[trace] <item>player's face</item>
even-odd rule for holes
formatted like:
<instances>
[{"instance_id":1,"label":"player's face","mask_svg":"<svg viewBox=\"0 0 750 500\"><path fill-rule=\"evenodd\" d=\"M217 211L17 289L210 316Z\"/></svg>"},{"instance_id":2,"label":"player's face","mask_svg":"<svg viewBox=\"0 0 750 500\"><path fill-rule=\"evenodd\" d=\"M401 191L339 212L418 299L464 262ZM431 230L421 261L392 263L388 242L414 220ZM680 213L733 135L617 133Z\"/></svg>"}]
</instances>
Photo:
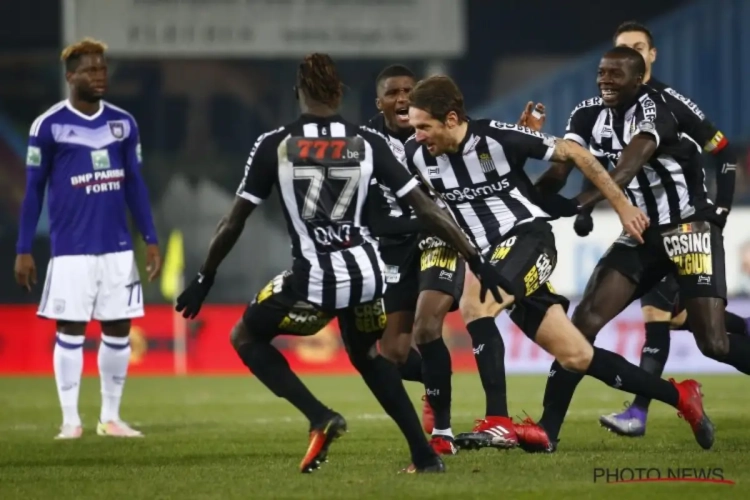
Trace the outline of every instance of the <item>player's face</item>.
<instances>
[{"instance_id":1,"label":"player's face","mask_svg":"<svg viewBox=\"0 0 750 500\"><path fill-rule=\"evenodd\" d=\"M646 62L647 73L650 74L652 65L656 59L656 48L650 47L648 39L645 33L638 31L634 31L630 32L625 32L620 34L615 41L615 46L623 46L631 48L639 52Z\"/></svg>"},{"instance_id":2,"label":"player's face","mask_svg":"<svg viewBox=\"0 0 750 500\"><path fill-rule=\"evenodd\" d=\"M425 145L432 156L439 156L448 152L454 150L457 142L454 137L454 131L458 124L457 114L451 111L447 116L445 122L436 119L429 113L425 111L414 107L409 107L409 123L415 130L415 138L418 143Z\"/></svg>"},{"instance_id":3,"label":"player's face","mask_svg":"<svg viewBox=\"0 0 750 500\"><path fill-rule=\"evenodd\" d=\"M393 130L400 129L409 129L409 95L415 84L414 78L406 76L391 77L382 81L378 89L378 96L376 101L376 105L379 110L383 112L387 126Z\"/></svg>"},{"instance_id":4,"label":"player's face","mask_svg":"<svg viewBox=\"0 0 750 500\"><path fill-rule=\"evenodd\" d=\"M641 83L640 75L636 75L628 61L621 58L608 58L606 57L601 60L598 71L597 82L602 100L607 107L617 107L621 105L629 103L635 95Z\"/></svg>"},{"instance_id":5,"label":"player's face","mask_svg":"<svg viewBox=\"0 0 750 500\"><path fill-rule=\"evenodd\" d=\"M82 56L75 71L67 73L66 77L68 81L75 89L79 98L88 101L99 101L104 95L107 88L107 81L108 73L106 60L103 55L92 54Z\"/></svg>"}]
</instances>

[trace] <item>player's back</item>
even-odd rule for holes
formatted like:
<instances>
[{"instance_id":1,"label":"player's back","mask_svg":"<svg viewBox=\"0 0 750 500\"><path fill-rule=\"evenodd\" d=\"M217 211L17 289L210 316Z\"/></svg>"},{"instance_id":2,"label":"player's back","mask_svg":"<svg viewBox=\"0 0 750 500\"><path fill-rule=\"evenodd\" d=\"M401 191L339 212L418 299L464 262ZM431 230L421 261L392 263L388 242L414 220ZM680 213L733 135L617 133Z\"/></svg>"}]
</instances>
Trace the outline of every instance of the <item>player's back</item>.
<instances>
[{"instance_id":1,"label":"player's back","mask_svg":"<svg viewBox=\"0 0 750 500\"><path fill-rule=\"evenodd\" d=\"M132 116L123 110L103 101L98 112L90 117L73 108L69 101L63 101L53 106L34 121L30 130L27 166L28 175L38 175L46 178L48 185L48 198L52 252L54 256L87 254L94 255L124 251L132 248L132 240L128 229L125 194L127 173L140 154L137 127Z\"/></svg>"},{"instance_id":2,"label":"player's back","mask_svg":"<svg viewBox=\"0 0 750 500\"><path fill-rule=\"evenodd\" d=\"M373 173L388 155L391 162L398 163L388 147L385 138L374 130L352 124L338 115L323 117L303 114L298 120L262 136L253 148L238 195L257 203L266 198L273 185L277 184L292 244L293 264L292 287L307 300L328 309L340 309L371 300L383 293L382 262L378 256L377 242L372 238L364 221L364 205Z\"/></svg>"}]
</instances>

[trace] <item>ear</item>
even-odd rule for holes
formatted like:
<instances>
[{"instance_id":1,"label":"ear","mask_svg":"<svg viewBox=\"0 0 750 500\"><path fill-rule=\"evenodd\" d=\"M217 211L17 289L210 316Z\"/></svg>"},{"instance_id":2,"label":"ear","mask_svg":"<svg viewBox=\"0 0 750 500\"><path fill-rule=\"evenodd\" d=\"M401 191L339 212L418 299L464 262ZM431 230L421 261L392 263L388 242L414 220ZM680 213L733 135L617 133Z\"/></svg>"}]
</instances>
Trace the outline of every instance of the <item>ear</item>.
<instances>
[{"instance_id":1,"label":"ear","mask_svg":"<svg viewBox=\"0 0 750 500\"><path fill-rule=\"evenodd\" d=\"M457 126L459 123L458 117L456 112L455 111L451 111L446 115L445 122L445 126L449 128L453 128Z\"/></svg>"},{"instance_id":2,"label":"ear","mask_svg":"<svg viewBox=\"0 0 750 500\"><path fill-rule=\"evenodd\" d=\"M382 103L380 98L378 96L375 101L376 107L379 110L377 111L382 111Z\"/></svg>"},{"instance_id":3,"label":"ear","mask_svg":"<svg viewBox=\"0 0 750 500\"><path fill-rule=\"evenodd\" d=\"M651 48L649 52L651 57L651 63L655 62L657 57L657 49L655 48Z\"/></svg>"}]
</instances>

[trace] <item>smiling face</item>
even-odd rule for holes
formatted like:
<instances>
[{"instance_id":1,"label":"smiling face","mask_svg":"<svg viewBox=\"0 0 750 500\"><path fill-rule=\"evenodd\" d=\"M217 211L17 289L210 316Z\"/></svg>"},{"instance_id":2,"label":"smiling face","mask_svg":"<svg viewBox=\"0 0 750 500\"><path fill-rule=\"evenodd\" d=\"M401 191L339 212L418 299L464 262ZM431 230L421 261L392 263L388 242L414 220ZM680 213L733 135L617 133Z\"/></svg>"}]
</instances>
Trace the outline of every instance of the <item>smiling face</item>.
<instances>
[{"instance_id":1,"label":"smiling face","mask_svg":"<svg viewBox=\"0 0 750 500\"><path fill-rule=\"evenodd\" d=\"M378 85L378 96L376 102L376 106L383 114L388 128L394 131L406 130L411 128L409 121L409 95L415 85L415 81L412 77L406 76L395 76L386 78Z\"/></svg>"},{"instance_id":2,"label":"smiling face","mask_svg":"<svg viewBox=\"0 0 750 500\"><path fill-rule=\"evenodd\" d=\"M627 59L620 57L605 57L601 61L598 69L597 84L600 90L600 95L606 107L617 107L631 102L638 90L642 82L642 75L636 71L633 64Z\"/></svg>"}]
</instances>

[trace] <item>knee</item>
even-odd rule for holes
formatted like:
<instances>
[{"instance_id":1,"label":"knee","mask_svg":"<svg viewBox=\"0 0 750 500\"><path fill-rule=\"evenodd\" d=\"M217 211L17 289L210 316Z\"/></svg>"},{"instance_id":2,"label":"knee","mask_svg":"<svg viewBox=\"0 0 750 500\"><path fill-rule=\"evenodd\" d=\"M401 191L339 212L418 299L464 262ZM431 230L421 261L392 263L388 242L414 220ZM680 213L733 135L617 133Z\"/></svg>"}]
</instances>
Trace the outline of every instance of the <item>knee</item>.
<instances>
[{"instance_id":1,"label":"knee","mask_svg":"<svg viewBox=\"0 0 750 500\"><path fill-rule=\"evenodd\" d=\"M416 344L424 344L440 338L442 335L443 318L432 314L420 314L415 320L413 331Z\"/></svg>"},{"instance_id":2,"label":"knee","mask_svg":"<svg viewBox=\"0 0 750 500\"><path fill-rule=\"evenodd\" d=\"M464 323L467 324L479 319L487 317L495 317L502 311L503 306L494 301L491 296L485 303L481 303L478 299L478 297L469 297L464 293L459 302L459 309Z\"/></svg>"},{"instance_id":3,"label":"knee","mask_svg":"<svg viewBox=\"0 0 750 500\"><path fill-rule=\"evenodd\" d=\"M606 319L596 311L594 307L589 303L584 301L579 304L572 316L572 321L576 328L592 343L598 333L606 324Z\"/></svg>"},{"instance_id":4,"label":"knee","mask_svg":"<svg viewBox=\"0 0 750 500\"><path fill-rule=\"evenodd\" d=\"M725 358L729 351L729 337L725 334L712 334L700 340L696 339L700 351L707 357L718 360Z\"/></svg>"},{"instance_id":5,"label":"knee","mask_svg":"<svg viewBox=\"0 0 750 500\"><path fill-rule=\"evenodd\" d=\"M356 370L361 373L373 365L374 360L378 357L377 345L373 344L368 347L364 346L350 345L346 345L346 350L351 363Z\"/></svg>"},{"instance_id":6,"label":"knee","mask_svg":"<svg viewBox=\"0 0 750 500\"><path fill-rule=\"evenodd\" d=\"M380 346L380 351L382 356L398 366L403 366L407 361L411 347L409 344L393 342L385 342L381 341Z\"/></svg>"},{"instance_id":7,"label":"knee","mask_svg":"<svg viewBox=\"0 0 750 500\"><path fill-rule=\"evenodd\" d=\"M115 337L125 337L129 336L131 325L131 320L119 320L115 321L102 321L102 330L103 334L108 336Z\"/></svg>"},{"instance_id":8,"label":"knee","mask_svg":"<svg viewBox=\"0 0 750 500\"><path fill-rule=\"evenodd\" d=\"M645 323L658 322L668 322L672 320L672 315L670 311L666 311L652 306L642 306L642 315Z\"/></svg>"},{"instance_id":9,"label":"knee","mask_svg":"<svg viewBox=\"0 0 750 500\"><path fill-rule=\"evenodd\" d=\"M577 373L585 373L588 369L591 363L593 356L593 347L589 344L584 345L582 344L556 357L557 360L563 368L569 371Z\"/></svg>"},{"instance_id":10,"label":"knee","mask_svg":"<svg viewBox=\"0 0 750 500\"><path fill-rule=\"evenodd\" d=\"M84 336L86 328L86 323L63 321L57 321L56 328L57 332L67 335L76 336Z\"/></svg>"},{"instance_id":11,"label":"knee","mask_svg":"<svg viewBox=\"0 0 750 500\"><path fill-rule=\"evenodd\" d=\"M240 347L253 341L253 338L248 329L243 319L240 319L233 327L230 333L230 342L235 351L239 351Z\"/></svg>"}]
</instances>

